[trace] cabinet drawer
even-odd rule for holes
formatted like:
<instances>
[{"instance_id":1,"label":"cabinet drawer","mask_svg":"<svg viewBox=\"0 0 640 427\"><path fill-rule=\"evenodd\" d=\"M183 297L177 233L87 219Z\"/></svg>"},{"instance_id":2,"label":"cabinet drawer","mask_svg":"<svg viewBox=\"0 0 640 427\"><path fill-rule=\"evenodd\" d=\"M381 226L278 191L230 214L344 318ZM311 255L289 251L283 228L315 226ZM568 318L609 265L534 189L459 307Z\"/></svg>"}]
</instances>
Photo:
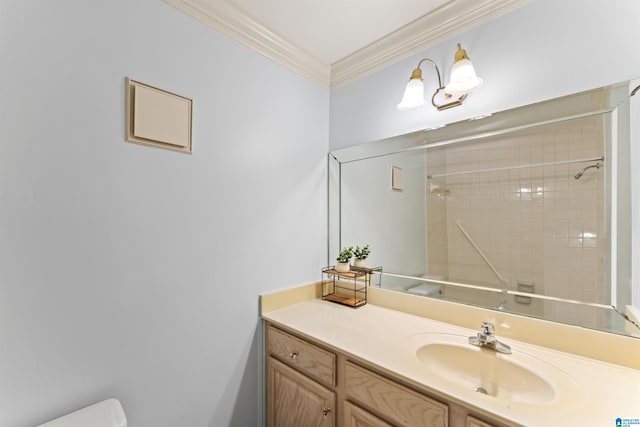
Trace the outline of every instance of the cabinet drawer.
<instances>
[{"instance_id":1,"label":"cabinet drawer","mask_svg":"<svg viewBox=\"0 0 640 427\"><path fill-rule=\"evenodd\" d=\"M344 407L344 427L394 427L390 424L389 424L368 412L349 402L345 402Z\"/></svg>"},{"instance_id":2,"label":"cabinet drawer","mask_svg":"<svg viewBox=\"0 0 640 427\"><path fill-rule=\"evenodd\" d=\"M471 416L467 416L467 427L497 427L492 424L487 423L476 418Z\"/></svg>"},{"instance_id":3,"label":"cabinet drawer","mask_svg":"<svg viewBox=\"0 0 640 427\"><path fill-rule=\"evenodd\" d=\"M448 427L448 406L425 396L356 365L350 362L346 362L346 393L348 397L361 405L378 414L395 425L417 427Z\"/></svg>"},{"instance_id":4,"label":"cabinet drawer","mask_svg":"<svg viewBox=\"0 0 640 427\"><path fill-rule=\"evenodd\" d=\"M335 354L331 353L312 344L269 325L267 329L267 338L268 352L294 368L327 385L335 386L336 358Z\"/></svg>"}]
</instances>

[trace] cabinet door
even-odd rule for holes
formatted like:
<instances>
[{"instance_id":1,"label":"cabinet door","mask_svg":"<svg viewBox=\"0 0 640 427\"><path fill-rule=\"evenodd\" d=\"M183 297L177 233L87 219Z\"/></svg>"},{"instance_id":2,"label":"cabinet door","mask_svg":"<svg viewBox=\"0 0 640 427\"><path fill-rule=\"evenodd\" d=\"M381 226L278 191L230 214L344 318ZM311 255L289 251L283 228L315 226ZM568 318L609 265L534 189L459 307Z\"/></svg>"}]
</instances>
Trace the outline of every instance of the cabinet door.
<instances>
[{"instance_id":1,"label":"cabinet door","mask_svg":"<svg viewBox=\"0 0 640 427\"><path fill-rule=\"evenodd\" d=\"M333 427L335 423L335 415L336 397L335 393L283 364L270 356L268 363L267 423L268 427Z\"/></svg>"},{"instance_id":2,"label":"cabinet door","mask_svg":"<svg viewBox=\"0 0 640 427\"><path fill-rule=\"evenodd\" d=\"M356 406L349 402L345 402L344 411L344 427L394 427L370 413Z\"/></svg>"}]
</instances>

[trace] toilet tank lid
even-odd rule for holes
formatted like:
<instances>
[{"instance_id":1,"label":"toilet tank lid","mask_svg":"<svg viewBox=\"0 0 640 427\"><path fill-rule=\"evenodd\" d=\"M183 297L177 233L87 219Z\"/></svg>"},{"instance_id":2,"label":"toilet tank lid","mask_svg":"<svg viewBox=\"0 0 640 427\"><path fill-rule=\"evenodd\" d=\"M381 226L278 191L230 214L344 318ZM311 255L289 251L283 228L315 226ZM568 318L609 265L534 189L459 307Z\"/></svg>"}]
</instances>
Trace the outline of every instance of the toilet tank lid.
<instances>
[{"instance_id":1,"label":"toilet tank lid","mask_svg":"<svg viewBox=\"0 0 640 427\"><path fill-rule=\"evenodd\" d=\"M121 403L116 399L108 399L48 422L40 425L37 427L85 427L89 426L94 427L127 427L127 421Z\"/></svg>"}]
</instances>

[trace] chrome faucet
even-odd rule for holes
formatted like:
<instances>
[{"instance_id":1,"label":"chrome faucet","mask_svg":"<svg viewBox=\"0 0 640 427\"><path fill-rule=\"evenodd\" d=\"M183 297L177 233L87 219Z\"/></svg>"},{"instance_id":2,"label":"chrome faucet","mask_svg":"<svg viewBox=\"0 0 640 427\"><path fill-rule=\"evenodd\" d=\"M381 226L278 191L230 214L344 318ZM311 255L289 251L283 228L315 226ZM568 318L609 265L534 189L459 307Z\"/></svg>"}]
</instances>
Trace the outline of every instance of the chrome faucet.
<instances>
[{"instance_id":1,"label":"chrome faucet","mask_svg":"<svg viewBox=\"0 0 640 427\"><path fill-rule=\"evenodd\" d=\"M511 354L511 347L502 343L495 338L495 329L493 324L489 322L483 321L481 327L481 331L475 336L468 337L468 342L473 345L490 349L505 354Z\"/></svg>"}]
</instances>

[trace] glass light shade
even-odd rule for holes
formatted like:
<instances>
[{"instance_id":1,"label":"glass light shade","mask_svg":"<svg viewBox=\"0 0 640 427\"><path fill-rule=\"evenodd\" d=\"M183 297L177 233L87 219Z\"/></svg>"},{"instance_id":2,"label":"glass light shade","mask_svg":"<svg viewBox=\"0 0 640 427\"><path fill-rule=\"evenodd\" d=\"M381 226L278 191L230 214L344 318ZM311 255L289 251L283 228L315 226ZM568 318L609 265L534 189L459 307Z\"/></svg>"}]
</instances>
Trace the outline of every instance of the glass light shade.
<instances>
[{"instance_id":1,"label":"glass light shade","mask_svg":"<svg viewBox=\"0 0 640 427\"><path fill-rule=\"evenodd\" d=\"M476 75L473 65L470 60L465 58L459 60L454 63L451 74L450 83L445 88L445 92L452 95L462 95L480 87L484 81Z\"/></svg>"},{"instance_id":2,"label":"glass light shade","mask_svg":"<svg viewBox=\"0 0 640 427\"><path fill-rule=\"evenodd\" d=\"M412 78L407 84L405 90L404 95L401 101L397 106L398 111L407 111L416 109L421 107L425 105L424 90L424 85L422 79L418 78Z\"/></svg>"}]
</instances>

